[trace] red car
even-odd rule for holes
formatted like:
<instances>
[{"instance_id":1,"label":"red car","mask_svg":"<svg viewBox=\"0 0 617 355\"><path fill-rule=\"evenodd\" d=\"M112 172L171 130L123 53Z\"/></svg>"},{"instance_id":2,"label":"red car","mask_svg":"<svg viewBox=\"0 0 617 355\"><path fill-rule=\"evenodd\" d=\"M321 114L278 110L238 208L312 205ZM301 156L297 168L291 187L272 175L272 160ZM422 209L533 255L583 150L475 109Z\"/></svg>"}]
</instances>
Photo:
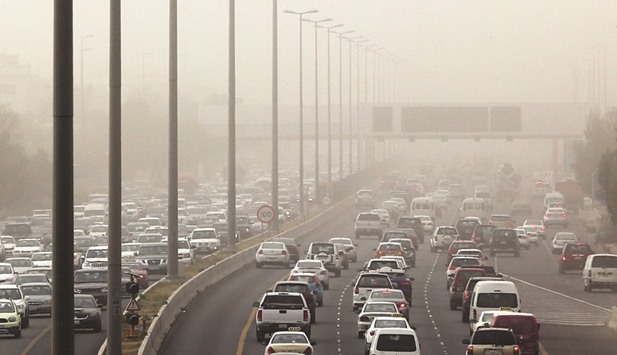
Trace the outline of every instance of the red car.
<instances>
[{"instance_id":1,"label":"red car","mask_svg":"<svg viewBox=\"0 0 617 355\"><path fill-rule=\"evenodd\" d=\"M559 259L559 273L563 274L564 273L569 270L583 270L587 257L593 253L592 249L587 243L583 242L576 242L574 243L567 243L564 247L561 255Z\"/></svg>"},{"instance_id":2,"label":"red car","mask_svg":"<svg viewBox=\"0 0 617 355\"><path fill-rule=\"evenodd\" d=\"M476 244L474 242L470 241L464 241L454 240L450 245L447 255L447 262L449 263L453 257L457 254L458 250L463 249L473 249L477 248Z\"/></svg>"}]
</instances>

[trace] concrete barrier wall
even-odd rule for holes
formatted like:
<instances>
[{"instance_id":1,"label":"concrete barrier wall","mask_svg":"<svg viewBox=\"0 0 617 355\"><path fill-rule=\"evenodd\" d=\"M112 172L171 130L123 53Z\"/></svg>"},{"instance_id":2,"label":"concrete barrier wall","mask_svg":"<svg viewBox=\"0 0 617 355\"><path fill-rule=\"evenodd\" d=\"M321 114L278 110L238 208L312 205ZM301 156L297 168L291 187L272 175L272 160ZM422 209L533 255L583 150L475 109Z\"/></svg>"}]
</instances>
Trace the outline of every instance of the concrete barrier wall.
<instances>
[{"instance_id":1,"label":"concrete barrier wall","mask_svg":"<svg viewBox=\"0 0 617 355\"><path fill-rule=\"evenodd\" d=\"M170 297L167 304L162 307L150 325L139 350L140 355L157 354L163 341L177 318L193 299L210 287L223 279L246 266L254 263L254 255L257 251L258 245L232 255L198 274L179 287ZM353 207L355 197L351 196L327 209L322 213L289 230L278 235L282 237L298 237L309 233L318 228L331 219L336 218L344 212Z\"/></svg>"},{"instance_id":2,"label":"concrete barrier wall","mask_svg":"<svg viewBox=\"0 0 617 355\"><path fill-rule=\"evenodd\" d=\"M608 327L611 328L617 335L617 307L613 305L612 310L612 314L611 318L608 323Z\"/></svg>"}]
</instances>

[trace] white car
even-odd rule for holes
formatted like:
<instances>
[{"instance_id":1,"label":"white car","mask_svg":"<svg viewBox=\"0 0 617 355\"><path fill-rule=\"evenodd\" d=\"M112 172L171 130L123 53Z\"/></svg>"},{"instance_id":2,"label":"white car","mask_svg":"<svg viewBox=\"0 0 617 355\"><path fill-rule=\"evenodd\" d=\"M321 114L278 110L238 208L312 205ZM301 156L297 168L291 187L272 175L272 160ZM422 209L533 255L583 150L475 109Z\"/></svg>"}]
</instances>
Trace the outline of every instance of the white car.
<instances>
[{"instance_id":1,"label":"white car","mask_svg":"<svg viewBox=\"0 0 617 355\"><path fill-rule=\"evenodd\" d=\"M86 252L84 260L82 267L83 269L100 268L106 268L108 264L108 246L94 246L89 248Z\"/></svg>"},{"instance_id":2,"label":"white car","mask_svg":"<svg viewBox=\"0 0 617 355\"><path fill-rule=\"evenodd\" d=\"M0 236L0 243L4 245L5 254L8 255L12 255L15 247L16 245L15 239L11 236Z\"/></svg>"},{"instance_id":3,"label":"white car","mask_svg":"<svg viewBox=\"0 0 617 355\"><path fill-rule=\"evenodd\" d=\"M294 331L280 331L274 333L270 338L269 342L264 351L264 355L269 355L274 353L279 354L313 354L313 346L316 343L310 341L304 332Z\"/></svg>"},{"instance_id":4,"label":"white car","mask_svg":"<svg viewBox=\"0 0 617 355\"><path fill-rule=\"evenodd\" d=\"M434 231L434 224L433 220L430 216L426 215L417 215L412 217L418 218L421 220L425 234L432 234Z\"/></svg>"},{"instance_id":5,"label":"white car","mask_svg":"<svg viewBox=\"0 0 617 355\"><path fill-rule=\"evenodd\" d=\"M5 262L11 264L15 273L18 274L24 273L29 269L33 267L32 262L29 257L13 257L11 258L7 258L6 257Z\"/></svg>"},{"instance_id":6,"label":"white car","mask_svg":"<svg viewBox=\"0 0 617 355\"><path fill-rule=\"evenodd\" d=\"M22 239L17 241L15 248L13 250L13 256L18 257L22 256L26 257L30 257L34 252L40 252L44 251L44 246L36 239Z\"/></svg>"},{"instance_id":7,"label":"white car","mask_svg":"<svg viewBox=\"0 0 617 355\"><path fill-rule=\"evenodd\" d=\"M492 319L495 313L499 311L496 310L490 310L486 311L482 311L476 322L471 322L470 321L469 326L470 336L477 329L481 326L489 326Z\"/></svg>"},{"instance_id":8,"label":"white car","mask_svg":"<svg viewBox=\"0 0 617 355\"><path fill-rule=\"evenodd\" d=\"M220 240L216 231L214 228L195 228L191 233L188 239L189 239L191 246L195 248L194 251L196 253L211 253L220 249L221 245Z\"/></svg>"},{"instance_id":9,"label":"white car","mask_svg":"<svg viewBox=\"0 0 617 355\"><path fill-rule=\"evenodd\" d=\"M520 226L516 229L523 229L526 233L529 240L529 243L538 246L539 244L539 234L537 230L537 228L538 227L526 225L528 226L522 225L524 226Z\"/></svg>"},{"instance_id":10,"label":"white car","mask_svg":"<svg viewBox=\"0 0 617 355\"><path fill-rule=\"evenodd\" d=\"M33 268L34 267L51 267L52 265L52 253L50 252L38 252L33 254L31 258Z\"/></svg>"},{"instance_id":11,"label":"white car","mask_svg":"<svg viewBox=\"0 0 617 355\"><path fill-rule=\"evenodd\" d=\"M390 317L400 313L397 306L394 302L382 301L371 301L373 302L366 301L363 306L362 309L358 315L357 327L358 333L358 338L364 338L366 332L372 323L375 317Z\"/></svg>"},{"instance_id":12,"label":"white car","mask_svg":"<svg viewBox=\"0 0 617 355\"><path fill-rule=\"evenodd\" d=\"M431 252L435 252L440 249L444 250L448 250L452 241L458 238L458 232L456 228L452 226L441 226L436 228L430 240L430 246Z\"/></svg>"},{"instance_id":13,"label":"white car","mask_svg":"<svg viewBox=\"0 0 617 355\"><path fill-rule=\"evenodd\" d=\"M338 243L343 245L349 261L352 262L356 262L357 260L357 252L356 250L357 244L354 244L352 240L349 238L335 237L337 238L331 238L328 243Z\"/></svg>"},{"instance_id":14,"label":"white car","mask_svg":"<svg viewBox=\"0 0 617 355\"><path fill-rule=\"evenodd\" d=\"M0 263L0 283L3 283L12 280L14 276L14 271L12 265L9 263Z\"/></svg>"},{"instance_id":15,"label":"white car","mask_svg":"<svg viewBox=\"0 0 617 355\"><path fill-rule=\"evenodd\" d=\"M256 267L260 268L264 265L272 264L281 266L285 268L289 267L290 254L285 244L281 242L263 242L257 250L255 255Z\"/></svg>"},{"instance_id":16,"label":"white car","mask_svg":"<svg viewBox=\"0 0 617 355\"><path fill-rule=\"evenodd\" d=\"M378 329L377 334L376 334L369 350L369 354L374 355L421 355L419 341L416 333L414 329L388 328Z\"/></svg>"},{"instance_id":17,"label":"white car","mask_svg":"<svg viewBox=\"0 0 617 355\"><path fill-rule=\"evenodd\" d=\"M530 249L530 241L525 230L520 228L515 229L515 230L517 234L518 241L521 248Z\"/></svg>"},{"instance_id":18,"label":"white car","mask_svg":"<svg viewBox=\"0 0 617 355\"><path fill-rule=\"evenodd\" d=\"M404 317L398 316L388 316L386 317L375 317L369 327L365 333L365 353L369 353L372 341L378 330L384 328L396 328L411 329L411 328L408 322Z\"/></svg>"},{"instance_id":19,"label":"white car","mask_svg":"<svg viewBox=\"0 0 617 355\"><path fill-rule=\"evenodd\" d=\"M382 225L385 225L390 226L390 217L389 212L385 209L374 209L369 212L371 213L379 215L381 219Z\"/></svg>"},{"instance_id":20,"label":"white car","mask_svg":"<svg viewBox=\"0 0 617 355\"><path fill-rule=\"evenodd\" d=\"M124 259L136 259L138 254L139 248L141 245L141 243L123 243L121 246L121 258Z\"/></svg>"},{"instance_id":21,"label":"white car","mask_svg":"<svg viewBox=\"0 0 617 355\"><path fill-rule=\"evenodd\" d=\"M195 259L194 258L194 248L192 248L189 242L186 238L178 238L178 262L184 262L193 263ZM163 238L162 243L168 243L168 238Z\"/></svg>"},{"instance_id":22,"label":"white car","mask_svg":"<svg viewBox=\"0 0 617 355\"><path fill-rule=\"evenodd\" d=\"M480 249L459 249L455 255L455 256L460 257L472 256L477 258L479 259L481 264L484 264L484 261L488 259L484 255Z\"/></svg>"},{"instance_id":23,"label":"white car","mask_svg":"<svg viewBox=\"0 0 617 355\"><path fill-rule=\"evenodd\" d=\"M572 243L578 241L576 234L572 232L559 232L555 234L552 243L552 250L553 254L561 254L564 247L567 243Z\"/></svg>"},{"instance_id":24,"label":"white car","mask_svg":"<svg viewBox=\"0 0 617 355\"><path fill-rule=\"evenodd\" d=\"M102 237L107 235L108 231L108 225L98 224L100 225L93 225L90 230L89 233L90 236L95 238L98 237Z\"/></svg>"},{"instance_id":25,"label":"white car","mask_svg":"<svg viewBox=\"0 0 617 355\"><path fill-rule=\"evenodd\" d=\"M318 277L325 290L329 290L329 274L328 270L324 267L323 262L319 260L314 260L304 259L296 262L295 266L291 271L291 273L315 273Z\"/></svg>"}]
</instances>

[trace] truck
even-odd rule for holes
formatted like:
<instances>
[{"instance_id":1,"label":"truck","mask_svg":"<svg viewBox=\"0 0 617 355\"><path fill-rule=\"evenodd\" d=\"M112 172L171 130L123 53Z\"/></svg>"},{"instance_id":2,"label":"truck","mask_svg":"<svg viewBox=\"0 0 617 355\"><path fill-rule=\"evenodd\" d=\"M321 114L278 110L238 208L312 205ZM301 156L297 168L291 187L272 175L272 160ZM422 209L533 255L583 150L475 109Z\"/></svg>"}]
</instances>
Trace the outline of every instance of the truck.
<instances>
[{"instance_id":1,"label":"truck","mask_svg":"<svg viewBox=\"0 0 617 355\"><path fill-rule=\"evenodd\" d=\"M573 213L577 213L582 207L584 202L584 191L578 183L574 181L564 181L555 183L555 190L561 193L564 197L565 201L565 205L568 211Z\"/></svg>"},{"instance_id":2,"label":"truck","mask_svg":"<svg viewBox=\"0 0 617 355\"><path fill-rule=\"evenodd\" d=\"M305 333L310 340L311 333L311 318L310 311L304 297L301 293L293 292L268 292L263 295L261 301L253 302L253 306L257 308L256 316L256 337L258 342L264 342L266 334L271 335L278 331L301 331Z\"/></svg>"}]
</instances>

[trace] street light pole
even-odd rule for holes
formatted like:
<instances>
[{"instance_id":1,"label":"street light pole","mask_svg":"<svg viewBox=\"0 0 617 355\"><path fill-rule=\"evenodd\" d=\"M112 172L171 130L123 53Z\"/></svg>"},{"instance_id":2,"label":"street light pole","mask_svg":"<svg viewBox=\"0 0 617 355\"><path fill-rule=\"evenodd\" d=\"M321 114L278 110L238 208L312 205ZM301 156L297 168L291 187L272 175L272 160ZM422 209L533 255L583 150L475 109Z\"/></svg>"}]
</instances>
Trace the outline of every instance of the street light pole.
<instances>
[{"instance_id":1,"label":"street light pole","mask_svg":"<svg viewBox=\"0 0 617 355\"><path fill-rule=\"evenodd\" d=\"M149 56L155 54L152 52L142 53L142 96L145 89L145 60L146 56Z\"/></svg>"},{"instance_id":2,"label":"street light pole","mask_svg":"<svg viewBox=\"0 0 617 355\"><path fill-rule=\"evenodd\" d=\"M169 93L169 140L168 193L168 266L167 279L174 280L178 278L178 180L178 64L177 41L177 0L169 0Z\"/></svg>"},{"instance_id":3,"label":"street light pole","mask_svg":"<svg viewBox=\"0 0 617 355\"><path fill-rule=\"evenodd\" d=\"M312 10L301 12L286 10L285 13L299 16L299 117L300 121L299 138L299 193L300 215L304 217L304 178L303 155L303 86L302 63L303 63L302 56L302 19L303 15L318 12L318 10Z\"/></svg>"},{"instance_id":4,"label":"street light pole","mask_svg":"<svg viewBox=\"0 0 617 355\"><path fill-rule=\"evenodd\" d=\"M321 201L319 197L319 180L320 182L319 175L319 106L318 75L318 24L324 22L331 21L331 18L326 18L328 19L316 20L303 19L303 21L310 22L314 24L315 39L315 202Z\"/></svg>"},{"instance_id":5,"label":"street light pole","mask_svg":"<svg viewBox=\"0 0 617 355\"><path fill-rule=\"evenodd\" d=\"M357 78L356 95L357 111L356 109L357 118L356 116L357 122L356 147L356 158L357 164L356 164L358 171L360 170L361 154L361 150L360 135L361 133L360 128L361 122L361 118L360 109L361 111L360 102L360 44L369 41L368 39L364 39L356 41L357 51L356 49L357 61L356 73Z\"/></svg>"},{"instance_id":6,"label":"street light pole","mask_svg":"<svg viewBox=\"0 0 617 355\"><path fill-rule=\"evenodd\" d=\"M318 26L327 29L327 71L328 83L327 88L328 102L327 106L328 132L328 193L331 197L332 193L331 191L332 185L332 147L331 124L331 75L330 52L331 48L330 41L330 34L332 33L331 29L344 26L341 24L337 24L329 27L323 26Z\"/></svg>"},{"instance_id":7,"label":"street light pole","mask_svg":"<svg viewBox=\"0 0 617 355\"><path fill-rule=\"evenodd\" d=\"M228 26L228 34L229 38L228 43L228 165L227 217L228 233L228 245L235 249L235 236L237 232L236 223L236 63L235 40L235 0L229 0L228 17L229 17Z\"/></svg>"},{"instance_id":8,"label":"street light pole","mask_svg":"<svg viewBox=\"0 0 617 355\"><path fill-rule=\"evenodd\" d=\"M272 28L272 110L272 152L271 191L272 199L271 203L276 216L273 220L272 225L274 234L278 234L279 230L278 207L278 194L279 196L278 185L279 178L278 171L278 86L278 3L277 5L278 0L273 0L272 15L272 19L273 23Z\"/></svg>"},{"instance_id":9,"label":"street light pole","mask_svg":"<svg viewBox=\"0 0 617 355\"><path fill-rule=\"evenodd\" d=\"M342 52L342 46L343 34L354 33L353 29L348 31L340 32L333 32L339 35L339 138L340 142L339 149L339 181L342 181L343 177L343 94L342 89L343 85L342 76L342 63L343 59Z\"/></svg>"},{"instance_id":10,"label":"street light pole","mask_svg":"<svg viewBox=\"0 0 617 355\"><path fill-rule=\"evenodd\" d=\"M91 38L95 35L87 35L80 38L80 117L79 116L80 124L80 129L83 130L84 126L85 119L84 115L85 109L85 103L84 95L85 97L84 82L84 51L92 50L89 48L84 48L84 39Z\"/></svg>"}]
</instances>

